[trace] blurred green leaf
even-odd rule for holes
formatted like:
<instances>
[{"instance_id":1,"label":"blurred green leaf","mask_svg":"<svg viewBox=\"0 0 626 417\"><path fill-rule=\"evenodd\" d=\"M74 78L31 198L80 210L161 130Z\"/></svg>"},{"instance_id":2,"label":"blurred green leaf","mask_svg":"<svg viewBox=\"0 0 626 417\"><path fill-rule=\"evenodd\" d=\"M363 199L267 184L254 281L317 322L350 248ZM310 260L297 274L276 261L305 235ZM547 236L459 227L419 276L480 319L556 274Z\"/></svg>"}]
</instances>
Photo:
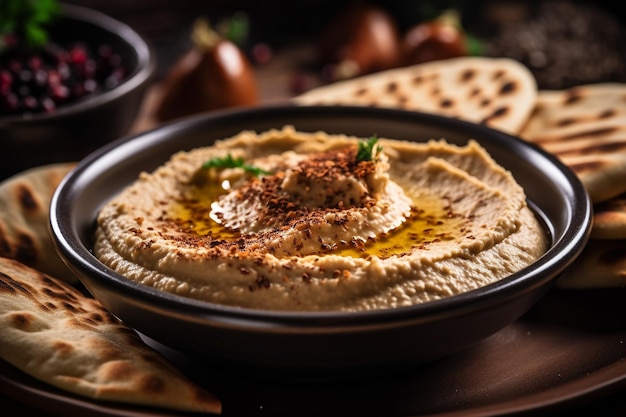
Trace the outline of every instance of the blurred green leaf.
<instances>
[{"instance_id":1,"label":"blurred green leaf","mask_svg":"<svg viewBox=\"0 0 626 417\"><path fill-rule=\"evenodd\" d=\"M44 45L48 39L48 35L45 27L52 19L58 15L60 8L59 4L57 0L0 0L0 37L3 38L9 35L15 35L29 46L34 47Z\"/></svg>"},{"instance_id":2,"label":"blurred green leaf","mask_svg":"<svg viewBox=\"0 0 626 417\"><path fill-rule=\"evenodd\" d=\"M219 22L217 29L220 35L241 47L245 45L249 39L250 27L250 23L248 15L243 12L235 12L233 15Z\"/></svg>"}]
</instances>

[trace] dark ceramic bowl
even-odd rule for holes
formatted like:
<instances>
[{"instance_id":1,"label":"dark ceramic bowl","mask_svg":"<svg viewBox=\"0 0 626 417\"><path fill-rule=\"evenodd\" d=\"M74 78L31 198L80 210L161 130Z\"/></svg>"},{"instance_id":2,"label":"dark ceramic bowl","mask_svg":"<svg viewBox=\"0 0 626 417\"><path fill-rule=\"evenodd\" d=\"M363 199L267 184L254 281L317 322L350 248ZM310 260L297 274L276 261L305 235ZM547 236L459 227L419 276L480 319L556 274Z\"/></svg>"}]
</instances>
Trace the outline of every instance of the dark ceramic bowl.
<instances>
[{"instance_id":1,"label":"dark ceramic bowl","mask_svg":"<svg viewBox=\"0 0 626 417\"><path fill-rule=\"evenodd\" d=\"M101 146L128 133L138 113L156 67L155 54L143 38L130 27L99 12L78 6L62 5L60 18L49 28L50 36L57 44L81 40L94 47L103 43L109 44L120 56L129 73L123 82L115 88L63 106L48 114L36 114L28 118L20 116L0 116L0 179L28 168L56 162L77 161Z\"/></svg>"},{"instance_id":2,"label":"dark ceramic bowl","mask_svg":"<svg viewBox=\"0 0 626 417\"><path fill-rule=\"evenodd\" d=\"M517 319L548 291L559 275L580 253L588 237L591 223L591 205L587 194L576 176L554 158L539 149L516 138L482 126L442 117L399 110L343 107L302 107L283 106L221 112L182 120L132 138L111 143L84 159L59 187L51 202L51 230L60 254L94 296L108 309L128 324L158 342L209 362L249 371L264 371L264 375L356 375L395 371L458 352L493 334ZM548 251L532 265L500 281L479 289L438 301L389 310L353 313L299 313L262 311L216 305L161 292L134 282L104 266L91 252L96 214L102 205L136 179L141 170L151 171L163 163L175 152L211 144L214 140L231 136L245 129L263 130L280 127L288 123L303 131L323 131L368 137L374 132L379 136L416 141L444 138L453 143L464 144L470 137L479 141L499 163L511 171L527 192L530 203L551 237Z\"/></svg>"}]
</instances>

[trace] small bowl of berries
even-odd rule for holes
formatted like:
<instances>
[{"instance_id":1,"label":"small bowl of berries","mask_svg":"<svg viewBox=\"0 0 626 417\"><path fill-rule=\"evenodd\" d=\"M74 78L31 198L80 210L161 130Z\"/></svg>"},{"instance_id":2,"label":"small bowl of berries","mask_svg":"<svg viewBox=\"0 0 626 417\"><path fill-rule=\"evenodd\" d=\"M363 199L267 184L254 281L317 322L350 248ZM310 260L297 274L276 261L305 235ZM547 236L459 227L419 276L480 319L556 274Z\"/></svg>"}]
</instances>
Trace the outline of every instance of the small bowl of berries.
<instances>
[{"instance_id":1,"label":"small bowl of berries","mask_svg":"<svg viewBox=\"0 0 626 417\"><path fill-rule=\"evenodd\" d=\"M128 133L137 117L155 71L156 63L154 54L149 44L129 26L97 11L79 6L58 3L54 0L25 1L21 0L7 0L6 10L0 10L0 149L0 178L4 178L29 168L52 163L77 161L101 146Z\"/></svg>"}]
</instances>

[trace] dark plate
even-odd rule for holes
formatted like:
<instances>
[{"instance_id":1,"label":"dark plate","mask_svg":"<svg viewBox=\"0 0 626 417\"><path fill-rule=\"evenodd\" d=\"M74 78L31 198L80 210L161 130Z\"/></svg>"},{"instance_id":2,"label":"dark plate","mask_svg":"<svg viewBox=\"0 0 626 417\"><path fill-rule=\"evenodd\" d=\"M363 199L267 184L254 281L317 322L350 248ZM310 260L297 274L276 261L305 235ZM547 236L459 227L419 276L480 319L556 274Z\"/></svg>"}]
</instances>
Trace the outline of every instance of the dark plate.
<instances>
[{"instance_id":1,"label":"dark plate","mask_svg":"<svg viewBox=\"0 0 626 417\"><path fill-rule=\"evenodd\" d=\"M394 372L463 350L500 330L524 314L552 285L560 274L582 250L591 228L591 205L583 186L573 173L551 156L538 148L506 134L478 125L438 116L398 110L355 107L311 107L277 106L242 110L225 111L188 119L104 147L83 160L58 188L51 203L52 232L61 255L93 294L104 306L133 327L159 342L207 361L267 375L348 377ZM529 200L551 237L551 246L544 256L532 265L498 282L464 294L410 307L359 313L298 313L262 311L221 306L167 294L132 282L101 264L90 252L96 214L105 202L135 180L142 170L152 170L163 163L175 152L205 145L247 129L263 130L282 127L287 123L300 130L350 134L366 137L372 135L417 141L444 138L453 143L465 144L470 137L481 143L497 161L510 170L527 192Z\"/></svg>"},{"instance_id":2,"label":"dark plate","mask_svg":"<svg viewBox=\"0 0 626 417\"><path fill-rule=\"evenodd\" d=\"M220 396L223 403L223 416L370 416L383 417L431 415L437 417L514 415L570 415L574 410L580 415L616 416L626 413L626 319L626 290L565 291L553 289L523 317L475 346L459 353L428 364L419 369L389 378L349 383L328 383L268 382L210 368L153 342L148 341L172 360L183 372ZM193 415L85 399L59 390L31 378L0 360L0 393L12 399L10 417L86 416L97 417L168 417Z\"/></svg>"}]
</instances>

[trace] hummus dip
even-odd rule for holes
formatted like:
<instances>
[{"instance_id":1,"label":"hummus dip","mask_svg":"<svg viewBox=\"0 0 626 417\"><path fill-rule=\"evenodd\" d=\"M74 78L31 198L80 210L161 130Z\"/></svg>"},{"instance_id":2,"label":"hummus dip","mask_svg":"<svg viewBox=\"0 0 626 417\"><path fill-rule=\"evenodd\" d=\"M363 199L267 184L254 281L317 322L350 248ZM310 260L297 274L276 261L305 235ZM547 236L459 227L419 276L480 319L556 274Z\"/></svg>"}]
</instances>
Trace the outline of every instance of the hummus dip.
<instances>
[{"instance_id":1,"label":"hummus dip","mask_svg":"<svg viewBox=\"0 0 626 417\"><path fill-rule=\"evenodd\" d=\"M261 309L316 311L336 310L353 311L393 308L445 298L487 285L520 270L540 257L548 247L545 232L527 205L525 193L509 172L497 164L479 144L472 140L462 147L440 140L418 143L381 138L366 138L299 132L291 126L259 133L247 131L209 146L178 153L152 173L141 173L138 179L102 208L98 216L94 253L103 263L132 280L174 294L227 305Z\"/></svg>"}]
</instances>

